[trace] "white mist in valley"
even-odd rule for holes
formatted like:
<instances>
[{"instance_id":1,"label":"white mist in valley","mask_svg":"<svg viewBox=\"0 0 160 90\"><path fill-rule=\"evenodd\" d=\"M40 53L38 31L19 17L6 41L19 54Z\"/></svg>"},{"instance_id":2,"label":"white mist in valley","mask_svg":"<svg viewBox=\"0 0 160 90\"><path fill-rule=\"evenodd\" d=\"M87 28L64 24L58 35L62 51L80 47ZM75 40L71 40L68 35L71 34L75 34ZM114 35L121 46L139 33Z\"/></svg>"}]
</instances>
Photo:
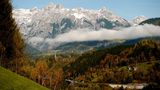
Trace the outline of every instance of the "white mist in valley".
<instances>
[{"instance_id":1,"label":"white mist in valley","mask_svg":"<svg viewBox=\"0 0 160 90\"><path fill-rule=\"evenodd\" d=\"M74 42L91 41L95 40L99 41L106 40L127 40L139 38L148 37L160 36L160 28L159 26L149 25L151 24L147 24L143 25L139 25L126 28L125 28L118 30L101 29L97 31L94 31L90 29L82 29L70 30L69 32L62 34L61 34L54 38L49 38L37 37L33 37L29 39L29 44L30 44L34 47L39 47L39 49L45 48L46 49L52 49L58 46L63 43Z\"/></svg>"}]
</instances>

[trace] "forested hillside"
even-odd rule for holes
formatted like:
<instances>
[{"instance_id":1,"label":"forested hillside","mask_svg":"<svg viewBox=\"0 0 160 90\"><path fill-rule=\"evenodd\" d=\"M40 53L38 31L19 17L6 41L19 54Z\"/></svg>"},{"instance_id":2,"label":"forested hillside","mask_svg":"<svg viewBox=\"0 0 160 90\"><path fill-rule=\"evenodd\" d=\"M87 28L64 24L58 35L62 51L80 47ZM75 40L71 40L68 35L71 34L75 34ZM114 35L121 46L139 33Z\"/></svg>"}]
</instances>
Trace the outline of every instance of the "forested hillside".
<instances>
[{"instance_id":1,"label":"forested hillside","mask_svg":"<svg viewBox=\"0 0 160 90\"><path fill-rule=\"evenodd\" d=\"M159 79L160 72L159 70L160 62L159 63L160 58L159 53L160 55L160 45L159 41L145 40L143 40L133 45L119 46L118 46L111 48L104 49L96 51L91 51L81 55L77 60L64 68L64 72L66 73L66 78L73 79L79 81L89 82L104 83L123 83L146 82L154 82L159 83L160 77Z\"/></svg>"},{"instance_id":2,"label":"forested hillside","mask_svg":"<svg viewBox=\"0 0 160 90\"><path fill-rule=\"evenodd\" d=\"M140 25L145 24L151 24L160 26L160 18L150 18L152 19L148 19L140 23Z\"/></svg>"}]
</instances>

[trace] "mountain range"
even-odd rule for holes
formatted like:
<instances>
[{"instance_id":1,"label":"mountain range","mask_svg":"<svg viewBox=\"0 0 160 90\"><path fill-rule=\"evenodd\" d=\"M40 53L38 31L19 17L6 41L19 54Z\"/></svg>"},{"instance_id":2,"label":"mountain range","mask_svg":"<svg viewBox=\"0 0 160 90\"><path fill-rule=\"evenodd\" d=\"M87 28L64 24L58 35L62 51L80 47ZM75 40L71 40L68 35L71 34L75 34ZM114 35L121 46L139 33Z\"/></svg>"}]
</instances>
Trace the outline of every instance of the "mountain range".
<instances>
[{"instance_id":1,"label":"mountain range","mask_svg":"<svg viewBox=\"0 0 160 90\"><path fill-rule=\"evenodd\" d=\"M118 27L129 27L130 25L130 23L126 20L116 15L106 8L105 7L101 9L97 10L92 10L81 8L70 9L64 8L62 5L50 4L49 5L41 9L35 8L37 7L30 9L15 9L13 12L13 18L14 16L18 24L21 28L24 35L36 36L49 37L54 37L59 34L64 33L72 29L83 28L89 28L93 30L100 30L98 29L103 28L112 29Z\"/></svg>"},{"instance_id":2,"label":"mountain range","mask_svg":"<svg viewBox=\"0 0 160 90\"><path fill-rule=\"evenodd\" d=\"M74 42L79 46L77 47L85 47L87 51L94 48L93 47L99 47L100 48L101 46L106 47L115 44L120 43L124 40L100 40L80 41L64 42L65 41L54 41L59 35L63 36L62 35L71 31L83 30L84 29L89 29L89 31L101 31L102 29L118 31L122 29L138 25L138 24L147 19L145 16L141 16L135 17L132 21L128 21L125 19L115 14L105 7L102 8L98 10L93 10L81 8L77 8L69 9L63 7L63 5L50 3L48 6L40 9L35 7L31 9L17 9L13 10L13 16L21 30L20 31L22 34L24 39L27 44L27 47L31 47L36 49L40 51L57 50L64 51L66 47L64 49L63 47L64 45L69 46L66 48L70 50L68 51L73 51L73 46L75 47ZM92 47L89 45L94 46ZM87 42L87 47L86 45ZM52 44L51 46L49 45Z\"/></svg>"}]
</instances>

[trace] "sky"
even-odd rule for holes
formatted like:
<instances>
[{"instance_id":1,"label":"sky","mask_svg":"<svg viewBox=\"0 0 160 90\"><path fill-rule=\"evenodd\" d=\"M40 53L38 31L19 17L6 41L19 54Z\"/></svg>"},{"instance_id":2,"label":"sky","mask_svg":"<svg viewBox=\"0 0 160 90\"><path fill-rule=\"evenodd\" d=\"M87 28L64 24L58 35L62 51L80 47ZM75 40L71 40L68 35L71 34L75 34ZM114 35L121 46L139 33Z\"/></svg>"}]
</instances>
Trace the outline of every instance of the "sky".
<instances>
[{"instance_id":1,"label":"sky","mask_svg":"<svg viewBox=\"0 0 160 90\"><path fill-rule=\"evenodd\" d=\"M160 17L160 0L12 0L13 7L16 9L21 8L27 8L27 9L35 7L42 8L46 6L47 5L52 2L52 3L61 4L66 8L74 8L81 7L89 9L99 9L103 7L105 7L107 8L117 15L118 15L128 20L130 20L137 16L143 15L147 17L148 18Z\"/></svg>"}]
</instances>

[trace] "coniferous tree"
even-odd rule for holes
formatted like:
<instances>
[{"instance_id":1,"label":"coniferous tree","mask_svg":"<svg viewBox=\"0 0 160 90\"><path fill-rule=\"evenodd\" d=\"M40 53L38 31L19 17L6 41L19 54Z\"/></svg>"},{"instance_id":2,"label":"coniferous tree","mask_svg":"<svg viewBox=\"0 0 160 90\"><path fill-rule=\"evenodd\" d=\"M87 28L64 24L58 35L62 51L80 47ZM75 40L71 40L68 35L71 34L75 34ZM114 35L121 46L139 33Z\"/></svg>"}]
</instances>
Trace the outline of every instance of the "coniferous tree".
<instances>
[{"instance_id":1,"label":"coniferous tree","mask_svg":"<svg viewBox=\"0 0 160 90\"><path fill-rule=\"evenodd\" d=\"M14 18L12 16L12 9L13 9L11 4L11 0L0 0L0 51L1 61L4 66L6 66L8 61L17 59L23 56L23 51L22 51L24 44L24 43L19 32L19 28L18 28L16 23L15 22Z\"/></svg>"}]
</instances>

